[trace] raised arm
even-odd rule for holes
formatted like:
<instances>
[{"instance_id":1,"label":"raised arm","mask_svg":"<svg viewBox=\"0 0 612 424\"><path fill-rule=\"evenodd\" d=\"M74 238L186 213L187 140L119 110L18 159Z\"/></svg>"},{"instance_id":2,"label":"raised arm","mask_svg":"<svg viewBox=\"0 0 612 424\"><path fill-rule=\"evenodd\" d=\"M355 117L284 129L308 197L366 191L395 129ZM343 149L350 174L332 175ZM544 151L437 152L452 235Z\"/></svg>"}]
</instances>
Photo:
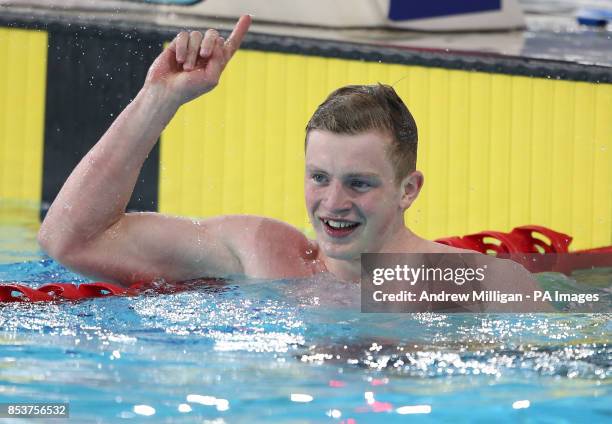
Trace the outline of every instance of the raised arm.
<instances>
[{"instance_id":1,"label":"raised arm","mask_svg":"<svg viewBox=\"0 0 612 424\"><path fill-rule=\"evenodd\" d=\"M243 271L240 260L225 239L232 220L240 218L225 217L199 222L186 219L173 218L151 213L126 214L125 209L133 190L143 163L162 131L181 105L213 89L217 84L226 65L239 47L250 25L251 17L242 16L226 42L215 30L208 30L204 36L198 32L181 32L152 64L142 89L131 103L119 116L98 142L81 161L69 177L53 203L40 229L38 239L42 248L59 261L84 274L126 284L156 278L175 280L194 278L205 268L211 275L235 274Z\"/></svg>"}]
</instances>

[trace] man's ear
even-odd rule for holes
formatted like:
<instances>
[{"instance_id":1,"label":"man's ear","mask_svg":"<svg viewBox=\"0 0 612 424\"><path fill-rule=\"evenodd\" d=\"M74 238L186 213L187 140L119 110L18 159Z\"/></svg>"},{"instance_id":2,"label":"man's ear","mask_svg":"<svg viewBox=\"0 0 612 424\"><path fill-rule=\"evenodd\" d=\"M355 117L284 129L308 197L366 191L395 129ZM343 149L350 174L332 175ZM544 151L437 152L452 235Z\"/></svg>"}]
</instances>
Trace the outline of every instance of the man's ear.
<instances>
[{"instance_id":1,"label":"man's ear","mask_svg":"<svg viewBox=\"0 0 612 424\"><path fill-rule=\"evenodd\" d=\"M400 186L401 188L401 195L400 204L401 208L405 210L409 208L418 196L424 183L424 176L421 171L415 170L403 179Z\"/></svg>"}]
</instances>

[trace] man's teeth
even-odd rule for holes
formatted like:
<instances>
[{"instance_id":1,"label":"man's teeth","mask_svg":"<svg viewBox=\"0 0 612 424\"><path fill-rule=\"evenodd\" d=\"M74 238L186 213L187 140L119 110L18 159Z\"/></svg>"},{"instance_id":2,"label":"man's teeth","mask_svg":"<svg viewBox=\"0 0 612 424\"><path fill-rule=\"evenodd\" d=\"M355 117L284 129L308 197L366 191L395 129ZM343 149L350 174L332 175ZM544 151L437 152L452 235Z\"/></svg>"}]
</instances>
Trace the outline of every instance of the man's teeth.
<instances>
[{"instance_id":1,"label":"man's teeth","mask_svg":"<svg viewBox=\"0 0 612 424\"><path fill-rule=\"evenodd\" d=\"M351 227L356 225L356 223L351 223L342 221L326 220L325 222L330 226L333 228L338 228L336 229Z\"/></svg>"}]
</instances>

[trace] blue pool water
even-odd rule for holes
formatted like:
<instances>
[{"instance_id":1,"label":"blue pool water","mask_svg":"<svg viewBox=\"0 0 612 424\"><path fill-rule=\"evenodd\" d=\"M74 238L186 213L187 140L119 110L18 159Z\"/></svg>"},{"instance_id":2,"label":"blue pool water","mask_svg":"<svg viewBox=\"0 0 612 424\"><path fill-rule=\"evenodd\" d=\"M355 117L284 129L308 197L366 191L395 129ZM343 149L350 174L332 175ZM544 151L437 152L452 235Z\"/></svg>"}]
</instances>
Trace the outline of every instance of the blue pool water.
<instances>
[{"instance_id":1,"label":"blue pool water","mask_svg":"<svg viewBox=\"0 0 612 424\"><path fill-rule=\"evenodd\" d=\"M233 281L223 288L206 287L171 295L148 295L88 300L75 303L0 304L0 402L70 402L70 422L87 423L145 422L190 423L236 423L269 422L308 423L483 422L507 422L594 423L610 421L612 414L612 355L610 314L544 314L506 315L438 314L362 314L353 305L360 294L357 287L318 279L299 281ZM17 281L34 287L49 281L85 281L40 253L35 242L35 225L0 224L0 282ZM611 269L581 276L581 283L598 287L612 278ZM540 276L541 284L573 284L577 282L558 275Z\"/></svg>"}]
</instances>

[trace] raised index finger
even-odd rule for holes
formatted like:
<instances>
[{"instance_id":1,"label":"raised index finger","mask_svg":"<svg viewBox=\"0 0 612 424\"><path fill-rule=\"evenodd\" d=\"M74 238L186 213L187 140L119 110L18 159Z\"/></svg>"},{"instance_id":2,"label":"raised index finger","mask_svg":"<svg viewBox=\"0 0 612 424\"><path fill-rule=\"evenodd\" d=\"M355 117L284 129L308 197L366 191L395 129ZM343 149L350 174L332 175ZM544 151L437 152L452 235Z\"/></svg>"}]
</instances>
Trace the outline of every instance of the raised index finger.
<instances>
[{"instance_id":1,"label":"raised index finger","mask_svg":"<svg viewBox=\"0 0 612 424\"><path fill-rule=\"evenodd\" d=\"M225 43L225 51L227 60L229 60L238 49L240 46L244 37L248 31L252 20L250 15L242 15L238 21L231 34Z\"/></svg>"}]
</instances>

